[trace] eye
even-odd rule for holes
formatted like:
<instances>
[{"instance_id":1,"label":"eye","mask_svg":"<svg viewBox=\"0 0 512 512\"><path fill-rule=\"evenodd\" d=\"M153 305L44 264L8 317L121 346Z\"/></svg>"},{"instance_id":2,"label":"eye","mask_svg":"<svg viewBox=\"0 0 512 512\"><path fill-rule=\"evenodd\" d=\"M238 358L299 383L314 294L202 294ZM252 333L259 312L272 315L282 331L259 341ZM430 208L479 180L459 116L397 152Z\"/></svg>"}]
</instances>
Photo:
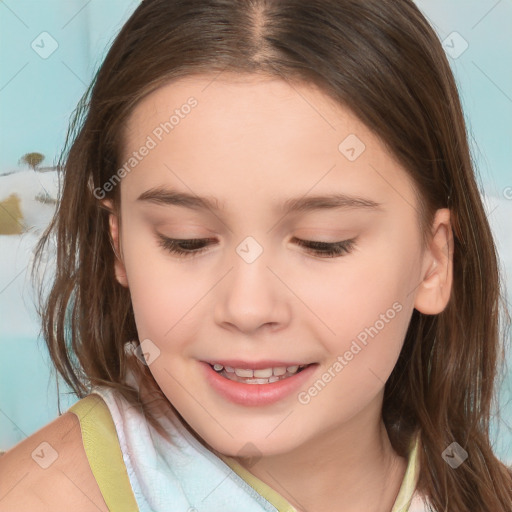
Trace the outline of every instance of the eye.
<instances>
[{"instance_id":1,"label":"eye","mask_svg":"<svg viewBox=\"0 0 512 512\"><path fill-rule=\"evenodd\" d=\"M195 256L205 251L207 246L206 244L210 241L214 241L214 239L172 239L159 234L158 244L171 253L176 254L181 257Z\"/></svg>"},{"instance_id":2,"label":"eye","mask_svg":"<svg viewBox=\"0 0 512 512\"><path fill-rule=\"evenodd\" d=\"M194 257L204 252L207 248L209 242L214 242L214 239L172 239L159 234L158 244L172 254L176 254L181 257ZM292 239L301 246L307 249L312 253L321 257L329 257L327 258L339 257L349 253L354 249L356 238L349 240L331 243L314 241L303 240L296 238Z\"/></svg>"},{"instance_id":3,"label":"eye","mask_svg":"<svg viewBox=\"0 0 512 512\"><path fill-rule=\"evenodd\" d=\"M310 241L293 238L299 245L308 249L313 253L322 257L339 257L349 253L353 250L356 239L352 239L338 242L331 243L314 241Z\"/></svg>"}]
</instances>

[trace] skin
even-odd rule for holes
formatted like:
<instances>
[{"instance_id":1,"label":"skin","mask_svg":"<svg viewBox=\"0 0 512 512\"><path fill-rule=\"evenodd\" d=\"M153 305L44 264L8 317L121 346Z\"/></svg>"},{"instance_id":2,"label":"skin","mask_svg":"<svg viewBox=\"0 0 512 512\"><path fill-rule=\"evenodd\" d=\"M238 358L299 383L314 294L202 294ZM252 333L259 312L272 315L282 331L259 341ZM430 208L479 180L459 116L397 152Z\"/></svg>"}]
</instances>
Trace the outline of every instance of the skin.
<instances>
[{"instance_id":1,"label":"skin","mask_svg":"<svg viewBox=\"0 0 512 512\"><path fill-rule=\"evenodd\" d=\"M384 384L395 366L414 307L425 314L439 314L449 301L452 279L450 210L437 211L429 245L422 251L417 202L412 180L376 136L350 112L314 88L261 77L242 77L223 73L222 79L205 76L184 79L159 88L137 105L126 124L124 162L171 113L193 96L199 104L121 180L121 215L110 214L111 233L118 256L115 267L117 281L130 290L140 340L150 339L161 352L149 367L161 389L191 427L216 452L236 458L248 470L288 499L299 511L340 510L391 510L407 464L392 448L381 418ZM403 309L307 404L300 404L296 392L275 404L255 407L233 404L215 392L204 379L199 361L227 358L290 360L320 363L305 391L345 353L360 332L376 323L397 301ZM283 216L272 206L292 197L335 192L363 196L381 204L381 210L323 210ZM217 198L221 210L194 211L181 207L137 201L139 194L156 186ZM156 232L175 239L212 238L216 241L197 257L175 256L159 245ZM333 242L357 238L352 252L333 259L315 255L292 239ZM355 134L367 147L355 161L349 161L337 148L349 134ZM255 238L264 252L249 265L235 250L248 235ZM252 464L239 455L254 455Z\"/></svg>"}]
</instances>

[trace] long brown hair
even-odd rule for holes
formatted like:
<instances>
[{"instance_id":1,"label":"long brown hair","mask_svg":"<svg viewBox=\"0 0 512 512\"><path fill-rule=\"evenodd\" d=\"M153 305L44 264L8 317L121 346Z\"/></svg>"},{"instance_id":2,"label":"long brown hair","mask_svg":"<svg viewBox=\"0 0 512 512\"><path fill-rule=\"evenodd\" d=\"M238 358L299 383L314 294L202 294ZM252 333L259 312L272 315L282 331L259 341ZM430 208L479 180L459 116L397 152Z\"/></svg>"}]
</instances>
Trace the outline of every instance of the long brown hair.
<instances>
[{"instance_id":1,"label":"long brown hair","mask_svg":"<svg viewBox=\"0 0 512 512\"><path fill-rule=\"evenodd\" d=\"M140 374L157 399L166 400L147 368L125 353L125 342L138 339L129 292L116 281L107 212L93 192L109 181L122 164L119 158L125 121L139 100L165 83L188 75L232 71L239 73L261 73L286 80L312 84L358 116L381 139L409 173L421 195L421 222L426 239L437 208L451 208L454 232L452 293L446 309L438 315L424 315L414 309L400 358L385 387L383 416L393 447L404 457L412 437L419 433L421 470L418 488L427 497L433 510L440 512L510 512L512 508L512 473L494 455L488 433L499 361L503 357L499 326L507 333L510 322L503 297L496 249L475 178L460 100L452 72L438 37L412 0L143 0L119 33L75 114L61 160L65 175L56 215L38 245L38 255L54 235L57 245L56 275L42 309L43 334L55 367L80 398L86 395L94 385L110 385L146 414L151 424L157 425L148 406L134 389L123 382L129 365ZM442 453L454 440L468 452L469 458L454 471L442 458ZM119 212L119 186L105 194Z\"/></svg>"}]
</instances>

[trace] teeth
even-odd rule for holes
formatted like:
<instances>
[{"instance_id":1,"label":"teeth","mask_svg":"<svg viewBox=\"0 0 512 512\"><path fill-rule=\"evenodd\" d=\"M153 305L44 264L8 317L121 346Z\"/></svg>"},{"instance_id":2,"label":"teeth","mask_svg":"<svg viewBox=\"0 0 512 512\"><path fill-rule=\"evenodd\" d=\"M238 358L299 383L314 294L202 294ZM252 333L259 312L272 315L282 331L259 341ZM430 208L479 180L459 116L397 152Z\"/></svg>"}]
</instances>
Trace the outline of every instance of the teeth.
<instances>
[{"instance_id":1,"label":"teeth","mask_svg":"<svg viewBox=\"0 0 512 512\"><path fill-rule=\"evenodd\" d=\"M274 382L295 374L307 365L295 365L287 367L279 367L260 369L255 370L247 369L234 368L216 363L213 366L214 370L221 373L223 369L227 373L234 374L238 377L246 379L245 383L260 384Z\"/></svg>"},{"instance_id":2,"label":"teeth","mask_svg":"<svg viewBox=\"0 0 512 512\"><path fill-rule=\"evenodd\" d=\"M254 377L261 378L267 378L271 377L273 373L273 369L272 368L268 368L266 369L254 370Z\"/></svg>"},{"instance_id":3,"label":"teeth","mask_svg":"<svg viewBox=\"0 0 512 512\"><path fill-rule=\"evenodd\" d=\"M235 374L240 377L252 378L254 375L254 374L253 370L247 369L240 369L236 368L235 370Z\"/></svg>"}]
</instances>

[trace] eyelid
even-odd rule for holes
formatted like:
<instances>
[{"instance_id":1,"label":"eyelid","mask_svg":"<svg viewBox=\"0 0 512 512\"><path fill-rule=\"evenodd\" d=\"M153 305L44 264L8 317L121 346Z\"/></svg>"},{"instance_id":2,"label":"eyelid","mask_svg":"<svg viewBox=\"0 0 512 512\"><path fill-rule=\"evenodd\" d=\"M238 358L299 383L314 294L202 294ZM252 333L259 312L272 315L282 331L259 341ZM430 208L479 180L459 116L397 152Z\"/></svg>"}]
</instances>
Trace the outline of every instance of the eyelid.
<instances>
[{"instance_id":1,"label":"eyelid","mask_svg":"<svg viewBox=\"0 0 512 512\"><path fill-rule=\"evenodd\" d=\"M335 242L329 242L305 240L293 237L293 241L309 250L311 254L323 259L332 258L338 258L347 254L351 253L357 240L357 237L352 238ZM193 245L200 245L205 244L216 239L208 238L177 239L166 237L158 232L158 244L169 252L175 254L179 257L184 258L191 258L199 255L206 251L209 245L195 249L180 249L179 245L186 245L187 243Z\"/></svg>"}]
</instances>

